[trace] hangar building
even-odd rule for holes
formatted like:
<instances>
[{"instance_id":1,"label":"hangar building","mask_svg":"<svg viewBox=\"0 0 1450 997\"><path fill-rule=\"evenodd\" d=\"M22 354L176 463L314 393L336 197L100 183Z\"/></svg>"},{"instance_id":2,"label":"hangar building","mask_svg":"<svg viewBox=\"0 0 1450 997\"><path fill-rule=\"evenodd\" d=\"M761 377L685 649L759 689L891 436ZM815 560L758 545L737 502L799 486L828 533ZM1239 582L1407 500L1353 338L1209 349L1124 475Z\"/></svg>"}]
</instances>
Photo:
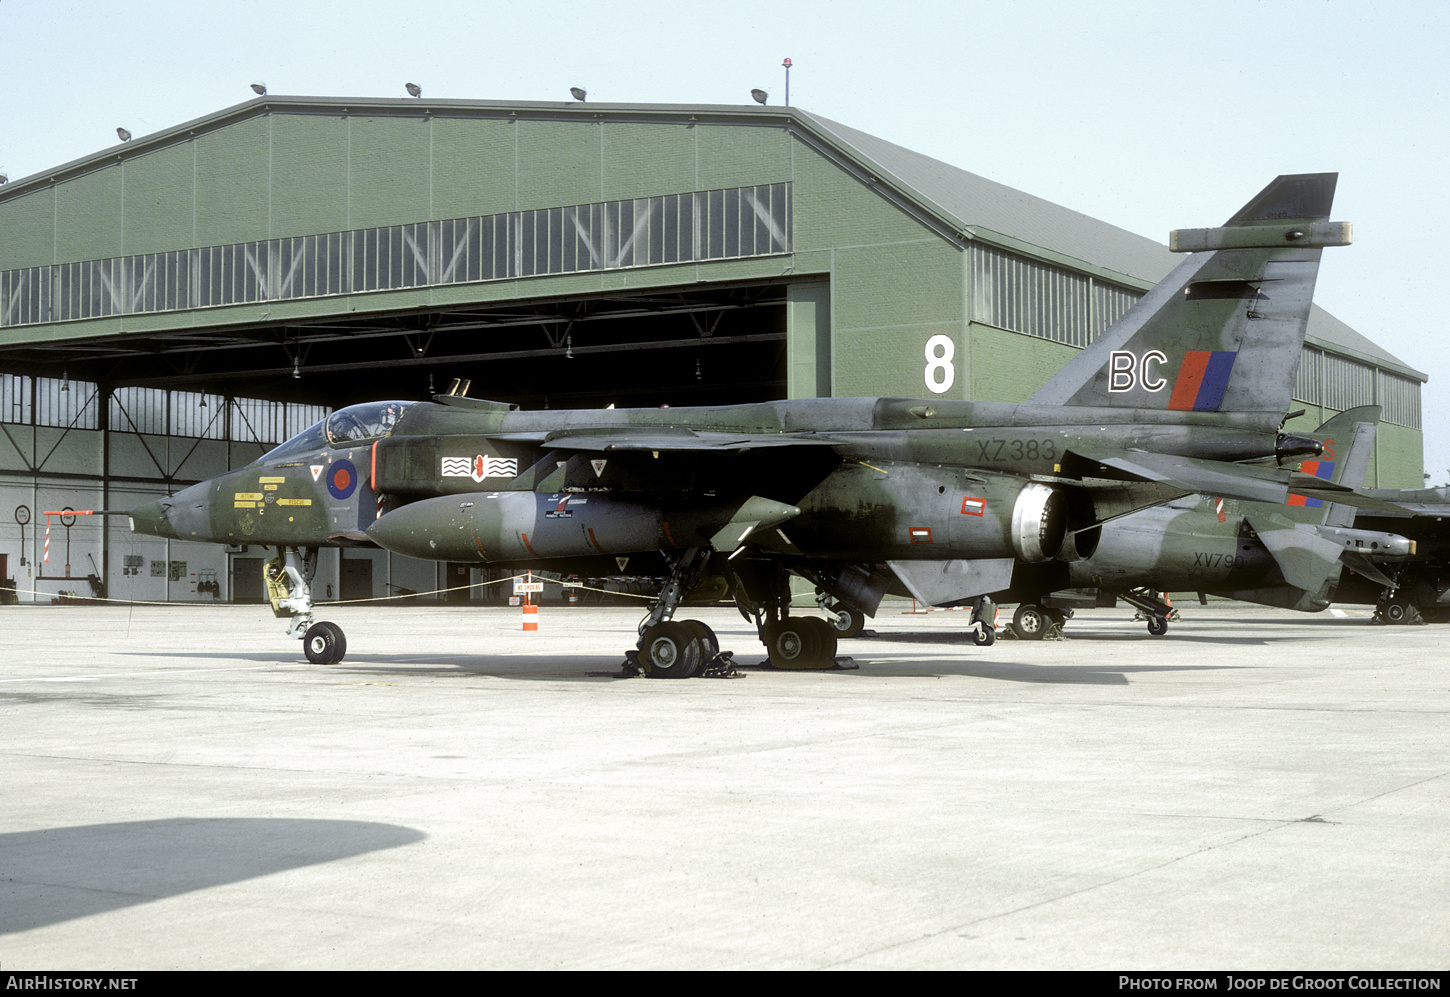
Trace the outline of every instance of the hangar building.
<instances>
[{"instance_id":1,"label":"hangar building","mask_svg":"<svg viewBox=\"0 0 1450 997\"><path fill-rule=\"evenodd\" d=\"M796 108L282 97L265 96L0 187L0 555L23 600L69 592L148 600L256 599L262 552L133 536L119 519L52 523L49 564L43 561L44 510L125 509L249 461L341 405L378 398L420 398L458 378L472 379L472 394L537 408L722 403L789 397L883 395L1011 401L1024 399L1178 262L1162 245ZM1377 402L1385 409L1371 484L1421 485L1420 373L1316 307L1299 375L1300 429L1350 406ZM320 600L436 589L451 569L363 548L326 552L314 590Z\"/></svg>"}]
</instances>

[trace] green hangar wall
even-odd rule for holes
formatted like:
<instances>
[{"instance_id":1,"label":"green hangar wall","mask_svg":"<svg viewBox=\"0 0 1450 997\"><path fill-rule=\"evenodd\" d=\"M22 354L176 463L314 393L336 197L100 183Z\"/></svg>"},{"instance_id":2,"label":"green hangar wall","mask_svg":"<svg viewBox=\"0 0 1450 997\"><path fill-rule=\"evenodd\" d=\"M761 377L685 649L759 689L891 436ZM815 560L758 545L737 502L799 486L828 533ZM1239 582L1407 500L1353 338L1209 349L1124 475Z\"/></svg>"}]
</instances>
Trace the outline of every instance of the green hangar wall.
<instances>
[{"instance_id":1,"label":"green hangar wall","mask_svg":"<svg viewBox=\"0 0 1450 997\"><path fill-rule=\"evenodd\" d=\"M1 270L0 347L41 339L55 343L246 326L283 328L364 313L404 315L519 300L573 299L641 289L766 282L787 288L788 395L921 395L937 389L945 396L1011 401L1025 396L1065 360L1069 348L1083 346L1171 267L1172 257L1152 242L799 110L466 102L357 101L263 98L0 190ZM236 248L232 277L265 285L268 275L246 275L248 246L272 247L274 284L286 241L330 232L385 239L424 223L643 201L700 192L736 192L785 185L785 245L713 253L685 262L636 258L584 272L550 273L547 265L478 280L444 281L437 274L337 288L334 293L277 295L275 287L231 298L150 303L136 276L155 263L153 280L192 285L206 278L198 261L177 269L177 252ZM1311 327L1310 344L1412 382L1423 377L1320 312ZM121 294L117 275L45 301L22 285L52 283L57 264L134 260ZM75 308L78 293L118 297L101 315ZM1397 404L1391 423L1419 429L1408 404ZM415 252L418 233L405 231L394 255ZM450 244L429 248L435 268ZM1333 398L1304 399L1332 409Z\"/></svg>"},{"instance_id":2,"label":"green hangar wall","mask_svg":"<svg viewBox=\"0 0 1450 997\"><path fill-rule=\"evenodd\" d=\"M110 435L211 436L250 456L291 427L281 408L259 433L256 406L270 400L305 413L370 397L424 395L424 371L474 379L473 394L540 404L650 404L815 396L887 395L1013 401L1025 398L1178 262L1164 246L796 108L264 97L0 187L0 425L98 433L97 455ZM1385 410L1370 484L1421 485L1420 373L1316 307L1299 376L1300 429L1354 404L1379 403ZM162 493L193 479L183 460L132 466L128 489ZM37 455L0 454L0 487L35 481ZM95 389L94 418L87 422L59 394L59 384ZM220 426L182 414L207 399L229 415ZM1186 193L1184 225L1212 224ZM105 477L101 461L77 458L76 472Z\"/></svg>"}]
</instances>

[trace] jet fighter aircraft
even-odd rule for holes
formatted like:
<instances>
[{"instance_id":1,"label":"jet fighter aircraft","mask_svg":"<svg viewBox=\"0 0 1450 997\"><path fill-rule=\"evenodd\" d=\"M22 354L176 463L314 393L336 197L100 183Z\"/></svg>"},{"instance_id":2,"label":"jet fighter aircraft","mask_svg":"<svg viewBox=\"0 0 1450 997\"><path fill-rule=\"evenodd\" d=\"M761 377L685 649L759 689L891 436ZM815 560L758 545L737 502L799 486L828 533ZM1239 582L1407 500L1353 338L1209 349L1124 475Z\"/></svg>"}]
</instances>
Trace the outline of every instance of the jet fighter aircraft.
<instances>
[{"instance_id":1,"label":"jet fighter aircraft","mask_svg":"<svg viewBox=\"0 0 1450 997\"><path fill-rule=\"evenodd\" d=\"M1282 504L1291 495L1375 505L1341 485L1277 465L1322 451L1319 440L1283 434L1322 247L1350 244L1350 225L1328 221L1336 174L1280 176L1219 228L1174 231L1170 246L1189 255L1172 273L1023 404L883 398L809 399L721 407L525 412L507 404L466 397L466 388L422 402L377 402L342 409L252 464L131 512L135 531L187 539L275 546L281 553L269 571L274 607L314 663L341 660L346 641L335 624L313 621L309 579L318 546L372 544L413 557L507 566L580 556L665 551L674 565L628 657L652 677L688 677L718 658L719 643L703 623L673 620L676 608L712 558L779 667L825 667L832 661L836 638L821 618L790 616L790 573L809 579L840 604L871 615L889 591L933 605L974 605L980 643L993 638L985 595L1009 587L1015 562L1072 562L1093 554L1106 521L1193 492Z\"/></svg>"},{"instance_id":2,"label":"jet fighter aircraft","mask_svg":"<svg viewBox=\"0 0 1450 997\"><path fill-rule=\"evenodd\" d=\"M1363 562L1340 586L1335 598L1337 602L1374 605L1375 619L1385 624L1450 623L1450 487L1419 489L1368 489L1365 494L1397 505L1397 511L1358 509L1353 523L1357 529L1390 531L1405 536L1412 545L1409 550L1375 548L1365 544L1359 552Z\"/></svg>"},{"instance_id":3,"label":"jet fighter aircraft","mask_svg":"<svg viewBox=\"0 0 1450 997\"><path fill-rule=\"evenodd\" d=\"M1367 556L1398 559L1414 552L1415 543L1398 534L1362 526L1349 506L1291 495L1282 506L1197 494L1133 513L1105 524L1100 543L1092 555L1071 563L1018 564L1012 592L998 594L1001 601L1020 601L1011 626L1020 639L1041 639L1052 625L1062 626L1067 618L1051 597L1052 590L1093 588L1129 603L1148 616L1148 631L1157 637L1166 633L1169 607L1158 599L1157 592L1192 591L1313 613L1345 599L1340 594L1342 568L1381 577ZM1303 464L1300 470L1337 483L1361 486L1367 471L1380 411L1379 406L1362 406L1333 416L1313 434L1324 443L1323 455Z\"/></svg>"}]
</instances>

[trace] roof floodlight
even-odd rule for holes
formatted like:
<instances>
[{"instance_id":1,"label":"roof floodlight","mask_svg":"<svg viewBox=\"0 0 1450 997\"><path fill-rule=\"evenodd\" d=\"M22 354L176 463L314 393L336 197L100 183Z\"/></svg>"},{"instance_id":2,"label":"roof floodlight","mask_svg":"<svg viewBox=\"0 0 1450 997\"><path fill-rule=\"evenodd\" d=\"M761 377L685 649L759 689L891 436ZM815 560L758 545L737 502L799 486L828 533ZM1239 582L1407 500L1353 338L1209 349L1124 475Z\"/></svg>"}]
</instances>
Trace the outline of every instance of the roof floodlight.
<instances>
[{"instance_id":1,"label":"roof floodlight","mask_svg":"<svg viewBox=\"0 0 1450 997\"><path fill-rule=\"evenodd\" d=\"M405 84L405 88L409 95L415 98L421 98L422 90L420 86L410 82Z\"/></svg>"},{"instance_id":2,"label":"roof floodlight","mask_svg":"<svg viewBox=\"0 0 1450 997\"><path fill-rule=\"evenodd\" d=\"M570 90L571 95L577 100L581 102L585 101L587 96L587 92L585 89L578 87L571 87Z\"/></svg>"},{"instance_id":3,"label":"roof floodlight","mask_svg":"<svg viewBox=\"0 0 1450 997\"><path fill-rule=\"evenodd\" d=\"M127 142L132 138L132 134L128 130L123 127L118 127L116 130L117 135L122 142Z\"/></svg>"},{"instance_id":4,"label":"roof floodlight","mask_svg":"<svg viewBox=\"0 0 1450 997\"><path fill-rule=\"evenodd\" d=\"M249 85L257 96L266 95L267 91L266 83L258 81Z\"/></svg>"},{"instance_id":5,"label":"roof floodlight","mask_svg":"<svg viewBox=\"0 0 1450 997\"><path fill-rule=\"evenodd\" d=\"M750 92L752 98L758 103L763 105L767 103L768 95L766 91L759 89L752 89Z\"/></svg>"},{"instance_id":6,"label":"roof floodlight","mask_svg":"<svg viewBox=\"0 0 1450 997\"><path fill-rule=\"evenodd\" d=\"M9 178L6 174L0 173L0 185L3 185L8 182Z\"/></svg>"}]
</instances>

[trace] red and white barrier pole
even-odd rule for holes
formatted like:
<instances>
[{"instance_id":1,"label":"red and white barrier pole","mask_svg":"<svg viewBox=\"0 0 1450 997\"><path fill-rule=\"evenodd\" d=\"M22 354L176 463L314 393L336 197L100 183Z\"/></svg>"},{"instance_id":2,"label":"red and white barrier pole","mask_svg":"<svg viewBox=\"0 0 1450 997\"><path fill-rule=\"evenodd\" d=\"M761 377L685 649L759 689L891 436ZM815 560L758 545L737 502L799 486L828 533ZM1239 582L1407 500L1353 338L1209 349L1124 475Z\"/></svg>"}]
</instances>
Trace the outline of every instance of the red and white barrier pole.
<instances>
[{"instance_id":1,"label":"red and white barrier pole","mask_svg":"<svg viewBox=\"0 0 1450 997\"><path fill-rule=\"evenodd\" d=\"M524 595L524 600L522 608L522 628L524 632L538 632L538 607L531 602L532 592L526 588ZM530 571L526 577L527 583L532 584L532 572Z\"/></svg>"}]
</instances>

